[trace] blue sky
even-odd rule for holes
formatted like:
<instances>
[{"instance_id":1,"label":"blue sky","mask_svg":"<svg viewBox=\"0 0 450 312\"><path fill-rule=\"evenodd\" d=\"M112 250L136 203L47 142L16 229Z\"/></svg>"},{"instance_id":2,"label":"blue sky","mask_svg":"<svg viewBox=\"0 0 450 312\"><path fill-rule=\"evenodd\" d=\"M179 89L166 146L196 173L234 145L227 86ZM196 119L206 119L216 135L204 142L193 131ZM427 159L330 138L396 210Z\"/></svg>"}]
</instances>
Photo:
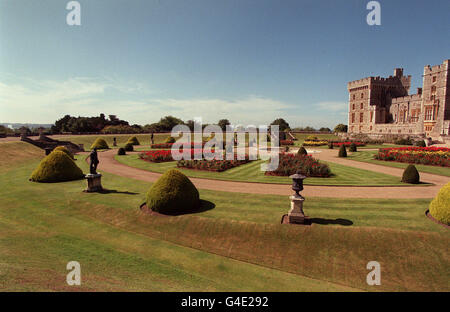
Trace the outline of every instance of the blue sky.
<instances>
[{"instance_id":1,"label":"blue sky","mask_svg":"<svg viewBox=\"0 0 450 312\"><path fill-rule=\"evenodd\" d=\"M381 26L370 26L366 24L367 0L284 0L280 1L270 0L81 0L81 26L67 26L66 21L66 0L42 1L0 0L0 122L51 123L66 114L88 116L102 113L115 114L131 123L145 124L158 121L160 117L171 114L186 120L201 116L205 122L216 122L223 117L235 124L266 124L278 117L283 117L293 126L333 126L340 122L346 123L347 82L369 76L391 76L395 67L404 67L405 74L413 75L413 89L421 85L423 66L439 64L450 57L450 1L381 1Z\"/></svg>"}]
</instances>

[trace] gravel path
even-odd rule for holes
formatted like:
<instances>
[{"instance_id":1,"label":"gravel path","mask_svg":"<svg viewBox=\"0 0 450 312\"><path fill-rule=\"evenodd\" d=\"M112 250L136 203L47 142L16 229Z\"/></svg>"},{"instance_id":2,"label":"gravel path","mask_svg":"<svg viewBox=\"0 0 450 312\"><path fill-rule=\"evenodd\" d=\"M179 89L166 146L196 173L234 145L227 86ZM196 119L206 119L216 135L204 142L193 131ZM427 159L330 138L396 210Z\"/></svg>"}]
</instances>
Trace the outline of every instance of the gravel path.
<instances>
[{"instance_id":1,"label":"gravel path","mask_svg":"<svg viewBox=\"0 0 450 312\"><path fill-rule=\"evenodd\" d=\"M326 186L306 186L302 192L303 196L316 197L349 198L433 198L442 186L449 181L448 177L434 175L425 173L421 175L425 182L431 182L436 184L432 186L376 187ZM190 178L197 188L202 189L239 193L262 194L285 195L292 195L291 185L272 184L241 182L224 181L198 178ZM98 153L100 162L98 170L129 178L137 179L142 181L155 182L162 174L155 173L121 164L114 159L117 150L109 150ZM315 153L314 157L364 169L386 173L397 176L401 176L402 170L400 169L358 162L345 159L345 161L334 156L333 150L324 150L319 153Z\"/></svg>"}]
</instances>

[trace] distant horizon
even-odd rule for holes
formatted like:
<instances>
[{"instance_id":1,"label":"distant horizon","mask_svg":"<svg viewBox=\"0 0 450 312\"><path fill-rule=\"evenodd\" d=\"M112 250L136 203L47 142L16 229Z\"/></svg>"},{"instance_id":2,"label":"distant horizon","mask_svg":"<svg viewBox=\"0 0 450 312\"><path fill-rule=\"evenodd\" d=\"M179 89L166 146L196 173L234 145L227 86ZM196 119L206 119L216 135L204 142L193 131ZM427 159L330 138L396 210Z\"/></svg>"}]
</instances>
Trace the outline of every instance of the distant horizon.
<instances>
[{"instance_id":1,"label":"distant horizon","mask_svg":"<svg viewBox=\"0 0 450 312\"><path fill-rule=\"evenodd\" d=\"M411 93L422 84L423 66L440 64L449 57L450 40L443 40L450 31L450 1L381 1L381 25L369 26L366 19L368 13L366 0L333 1L287 0L282 3L272 0L229 0L225 1L195 0L187 2L174 0L124 1L115 0L79 1L81 8L81 26L69 26L66 21L68 1L31 2L5 0L0 3L0 117L10 123L51 124L65 115L78 116L96 116L110 111L131 124L149 125L170 114L186 121L200 116L205 123L216 123L221 119L229 119L233 124L252 125L266 125L277 118L283 118L293 127L333 128L340 123L347 124L348 108L347 82L371 76L389 77L396 67L404 68L404 75L412 75ZM427 38L426 44L417 38Z\"/></svg>"}]
</instances>

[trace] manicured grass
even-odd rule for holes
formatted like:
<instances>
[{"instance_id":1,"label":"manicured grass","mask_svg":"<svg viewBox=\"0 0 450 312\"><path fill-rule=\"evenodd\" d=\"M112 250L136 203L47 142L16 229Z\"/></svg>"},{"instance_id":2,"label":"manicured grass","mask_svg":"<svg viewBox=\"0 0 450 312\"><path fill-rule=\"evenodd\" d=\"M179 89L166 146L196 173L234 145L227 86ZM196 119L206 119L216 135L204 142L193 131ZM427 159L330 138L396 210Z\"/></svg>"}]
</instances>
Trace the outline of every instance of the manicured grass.
<instances>
[{"instance_id":1,"label":"manicured grass","mask_svg":"<svg viewBox=\"0 0 450 312\"><path fill-rule=\"evenodd\" d=\"M306 198L305 212L316 220L312 226L292 226L279 224L280 217L289 210L288 196L274 196L217 192L201 190L201 198L212 203L216 207L201 213L174 217L152 216L141 213L138 208L151 184L104 173L103 185L114 192L102 194L80 192L87 185L84 180L54 184L31 183L26 180L39 158L17 164L9 159L10 166L0 171L2 205L0 205L0 289L5 290L110 290L238 291L341 290L357 289L368 290L449 291L448 279L449 261L448 246L450 242L448 230L430 221L424 214L430 200L403 200ZM66 264L72 260L80 261L82 271L82 287L70 287L65 284ZM376 288L366 285L366 263L374 260L380 262L382 270L382 284ZM76 162L86 173L87 165L81 158Z\"/></svg>"},{"instance_id":2,"label":"manicured grass","mask_svg":"<svg viewBox=\"0 0 450 312\"><path fill-rule=\"evenodd\" d=\"M411 186L401 182L398 177L351 167L329 162L328 164L331 170L334 175L328 178L307 178L304 182L305 185L345 185L368 186ZM259 160L227 170L223 172L214 172L185 169L179 169L189 177L214 179L230 181L258 182L263 183L268 183L291 184L292 180L288 177L272 176L267 176L259 169L263 161ZM144 161L139 158L137 153L131 153L125 156L115 156L116 160L129 166L154 172L162 173L171 168L176 168L176 162L155 163Z\"/></svg>"},{"instance_id":3,"label":"manicured grass","mask_svg":"<svg viewBox=\"0 0 450 312\"><path fill-rule=\"evenodd\" d=\"M129 138L133 136L137 137L141 145L149 146L151 142L150 138L150 134L119 134L115 135L75 135L63 137L58 137L57 140L65 140L70 141L76 144L84 144L84 149L89 152L91 144L98 138L103 138L107 143L110 148L113 148L113 138L116 137L117 143L117 147L123 147L126 143ZM163 143L170 134L160 134L154 133L154 143Z\"/></svg>"},{"instance_id":4,"label":"manicured grass","mask_svg":"<svg viewBox=\"0 0 450 312\"><path fill-rule=\"evenodd\" d=\"M308 136L315 136L320 140L338 140L342 139L340 137L333 134L309 134L293 133L293 134L297 139L298 140L293 143L297 146L301 146L305 140Z\"/></svg>"},{"instance_id":5,"label":"manicured grass","mask_svg":"<svg viewBox=\"0 0 450 312\"><path fill-rule=\"evenodd\" d=\"M378 160L374 159L374 155L378 153L377 151L360 151L356 153L349 153L348 159L369 163L391 167L400 168L405 168L409 165L407 163L403 163L391 161L386 161ZM450 168L446 167L435 166L416 164L414 164L419 172L429 173L439 175L450 177Z\"/></svg>"}]
</instances>

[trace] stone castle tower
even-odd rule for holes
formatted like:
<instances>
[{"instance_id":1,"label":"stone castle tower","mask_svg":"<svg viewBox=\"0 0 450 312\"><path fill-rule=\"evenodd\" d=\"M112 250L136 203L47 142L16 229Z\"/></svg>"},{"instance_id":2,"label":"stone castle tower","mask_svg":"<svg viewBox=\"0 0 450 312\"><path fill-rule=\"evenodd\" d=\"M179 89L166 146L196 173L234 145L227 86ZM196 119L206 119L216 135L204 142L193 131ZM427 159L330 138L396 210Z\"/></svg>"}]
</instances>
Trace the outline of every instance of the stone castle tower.
<instances>
[{"instance_id":1,"label":"stone castle tower","mask_svg":"<svg viewBox=\"0 0 450 312\"><path fill-rule=\"evenodd\" d=\"M403 76L403 68L395 68L394 75L387 78L377 77L369 77L354 81L348 83L349 100L348 130L349 134L360 133L376 136L390 134L424 136L436 138L449 135L450 129L450 60L446 60L440 65L424 67L423 82L423 88L418 88L416 94L409 95L411 84L411 76Z\"/></svg>"}]
</instances>

